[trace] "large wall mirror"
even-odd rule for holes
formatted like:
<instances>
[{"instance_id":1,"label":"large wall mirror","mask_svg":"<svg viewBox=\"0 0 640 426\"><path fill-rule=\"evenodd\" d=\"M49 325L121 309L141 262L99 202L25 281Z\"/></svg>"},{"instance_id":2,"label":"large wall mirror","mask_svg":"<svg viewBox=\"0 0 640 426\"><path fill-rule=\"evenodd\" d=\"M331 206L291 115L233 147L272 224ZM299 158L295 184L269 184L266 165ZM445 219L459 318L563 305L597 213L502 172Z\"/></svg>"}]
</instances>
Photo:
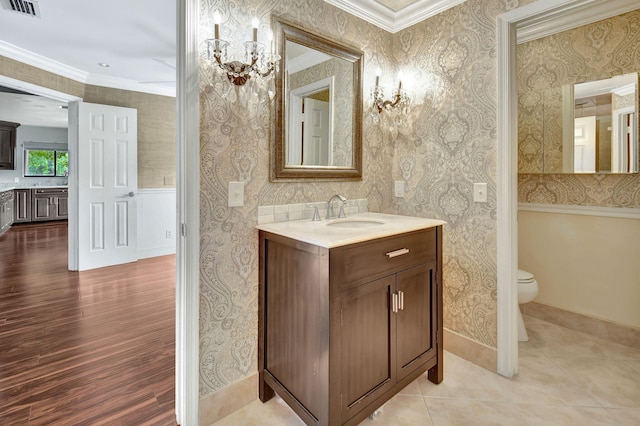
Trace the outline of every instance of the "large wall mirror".
<instances>
[{"instance_id":1,"label":"large wall mirror","mask_svg":"<svg viewBox=\"0 0 640 426\"><path fill-rule=\"evenodd\" d=\"M518 132L518 172L535 174L544 173L638 173L640 144L638 140L638 62L628 59L634 56L639 33L633 29L640 11L633 11L625 14L588 24L569 30L519 44L517 48Z\"/></svg>"},{"instance_id":2,"label":"large wall mirror","mask_svg":"<svg viewBox=\"0 0 640 426\"><path fill-rule=\"evenodd\" d=\"M563 89L563 173L638 173L638 73L630 73L605 79L566 85Z\"/></svg>"},{"instance_id":3,"label":"large wall mirror","mask_svg":"<svg viewBox=\"0 0 640 426\"><path fill-rule=\"evenodd\" d=\"M275 75L275 122L272 129L271 180L294 180L305 179L328 180L356 180L362 177L362 86L361 82L363 55L361 51L309 32L279 19L274 19L278 50L283 59L279 72Z\"/></svg>"}]
</instances>

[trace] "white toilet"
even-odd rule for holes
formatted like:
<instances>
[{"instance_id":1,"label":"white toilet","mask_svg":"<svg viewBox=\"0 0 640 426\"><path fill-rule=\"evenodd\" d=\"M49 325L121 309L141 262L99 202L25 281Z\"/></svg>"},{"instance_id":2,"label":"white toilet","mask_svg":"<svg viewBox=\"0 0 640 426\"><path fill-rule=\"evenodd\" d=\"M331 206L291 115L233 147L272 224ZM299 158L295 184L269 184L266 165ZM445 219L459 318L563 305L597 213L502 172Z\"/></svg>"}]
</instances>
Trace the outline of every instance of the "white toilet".
<instances>
[{"instance_id":1,"label":"white toilet","mask_svg":"<svg viewBox=\"0 0 640 426\"><path fill-rule=\"evenodd\" d=\"M535 299L538 293L538 284L533 275L529 272L519 269L517 270L518 297L518 304L520 305L530 302ZM518 341L527 341L529 340L528 336L519 306L518 307Z\"/></svg>"}]
</instances>

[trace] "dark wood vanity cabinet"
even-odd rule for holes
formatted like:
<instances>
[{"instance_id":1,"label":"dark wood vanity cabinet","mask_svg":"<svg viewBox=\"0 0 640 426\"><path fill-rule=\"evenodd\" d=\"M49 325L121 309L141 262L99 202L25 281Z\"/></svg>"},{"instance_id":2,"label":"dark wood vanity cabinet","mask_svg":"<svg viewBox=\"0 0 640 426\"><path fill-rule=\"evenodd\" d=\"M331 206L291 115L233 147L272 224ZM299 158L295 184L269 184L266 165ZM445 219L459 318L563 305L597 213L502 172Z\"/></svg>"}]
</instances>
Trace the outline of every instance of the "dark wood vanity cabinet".
<instances>
[{"instance_id":1,"label":"dark wood vanity cabinet","mask_svg":"<svg viewBox=\"0 0 640 426\"><path fill-rule=\"evenodd\" d=\"M270 400L275 390L307 424L330 425L356 425L404 387L426 371L431 382L440 383L443 378L442 345L442 292L441 288L442 266L441 256L442 226L421 230L329 249L316 246L263 231L260 235L259 363L259 396L262 401Z\"/></svg>"}]
</instances>

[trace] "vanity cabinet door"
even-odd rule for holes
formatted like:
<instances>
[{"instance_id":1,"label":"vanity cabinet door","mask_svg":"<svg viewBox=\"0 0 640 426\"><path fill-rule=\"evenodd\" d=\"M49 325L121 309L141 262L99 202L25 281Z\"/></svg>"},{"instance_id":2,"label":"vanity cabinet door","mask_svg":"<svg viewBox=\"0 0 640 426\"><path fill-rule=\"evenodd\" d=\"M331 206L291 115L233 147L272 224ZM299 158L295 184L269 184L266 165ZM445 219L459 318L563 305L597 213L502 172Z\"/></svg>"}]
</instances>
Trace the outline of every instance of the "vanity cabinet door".
<instances>
[{"instance_id":1,"label":"vanity cabinet door","mask_svg":"<svg viewBox=\"0 0 640 426\"><path fill-rule=\"evenodd\" d=\"M395 274L345 291L341 296L341 326L340 331L341 353L340 361L341 381L341 423L344 423L394 386L396 382L395 342L396 314L392 312L393 294L396 287Z\"/></svg>"},{"instance_id":2,"label":"vanity cabinet door","mask_svg":"<svg viewBox=\"0 0 640 426\"><path fill-rule=\"evenodd\" d=\"M436 327L437 323L436 308L436 262L430 262L410 269L397 274L397 283L399 302L397 317L397 380L400 381L436 355Z\"/></svg>"}]
</instances>

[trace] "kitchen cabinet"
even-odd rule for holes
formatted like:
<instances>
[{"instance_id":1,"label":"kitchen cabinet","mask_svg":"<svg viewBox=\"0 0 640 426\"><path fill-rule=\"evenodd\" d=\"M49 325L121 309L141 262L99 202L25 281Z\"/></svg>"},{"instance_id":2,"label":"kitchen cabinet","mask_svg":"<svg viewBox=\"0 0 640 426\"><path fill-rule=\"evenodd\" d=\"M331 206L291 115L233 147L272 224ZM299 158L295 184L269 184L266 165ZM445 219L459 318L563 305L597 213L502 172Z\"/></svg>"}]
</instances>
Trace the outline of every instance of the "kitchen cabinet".
<instances>
[{"instance_id":1,"label":"kitchen cabinet","mask_svg":"<svg viewBox=\"0 0 640 426\"><path fill-rule=\"evenodd\" d=\"M68 190L65 188L43 188L41 189L32 189L31 207L32 205L31 218L31 222L42 221L63 220L68 218Z\"/></svg>"},{"instance_id":2,"label":"kitchen cabinet","mask_svg":"<svg viewBox=\"0 0 640 426\"><path fill-rule=\"evenodd\" d=\"M9 191L0 192L0 234L2 234L8 230L11 226L13 222L13 190L7 190Z\"/></svg>"},{"instance_id":3,"label":"kitchen cabinet","mask_svg":"<svg viewBox=\"0 0 640 426\"><path fill-rule=\"evenodd\" d=\"M0 170L14 170L14 164L17 128L21 124L5 121L0 121Z\"/></svg>"},{"instance_id":4,"label":"kitchen cabinet","mask_svg":"<svg viewBox=\"0 0 640 426\"><path fill-rule=\"evenodd\" d=\"M14 189L14 223L22 223L31 222L31 189Z\"/></svg>"},{"instance_id":5,"label":"kitchen cabinet","mask_svg":"<svg viewBox=\"0 0 640 426\"><path fill-rule=\"evenodd\" d=\"M277 393L307 424L332 425L356 425L423 373L428 372L429 381L440 383L443 377L442 318L442 225L330 248L320 246L263 230L259 232L260 245L258 370L259 374L259 397L264 402Z\"/></svg>"}]
</instances>

